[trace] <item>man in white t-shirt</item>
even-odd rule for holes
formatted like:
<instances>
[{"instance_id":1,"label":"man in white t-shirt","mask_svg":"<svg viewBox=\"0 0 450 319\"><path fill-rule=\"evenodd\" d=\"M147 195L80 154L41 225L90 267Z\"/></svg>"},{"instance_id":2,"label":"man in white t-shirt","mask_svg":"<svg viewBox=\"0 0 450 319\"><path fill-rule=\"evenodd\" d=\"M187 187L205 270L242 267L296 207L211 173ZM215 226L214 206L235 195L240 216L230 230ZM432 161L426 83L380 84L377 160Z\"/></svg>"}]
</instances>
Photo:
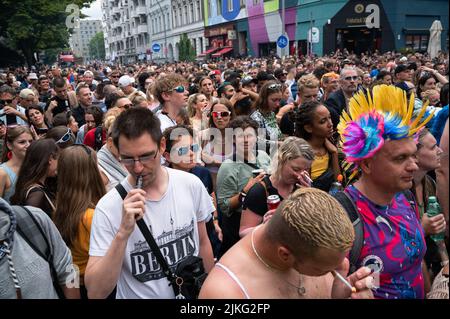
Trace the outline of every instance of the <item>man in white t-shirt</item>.
<instances>
[{"instance_id":1,"label":"man in white t-shirt","mask_svg":"<svg viewBox=\"0 0 450 319\"><path fill-rule=\"evenodd\" d=\"M201 181L194 175L161 166L160 159L165 149L165 142L160 129L160 123L150 110L143 108L133 108L124 112L117 117L113 128L112 137L120 155L121 161L129 172L129 176L121 183L128 193L124 201L116 190L111 190L97 204L91 228L89 259L85 274L85 283L90 298L106 298L117 284L116 298L174 298L174 293L157 260L136 224L136 219L143 218L171 269L175 270L177 265L187 257L193 255L202 257L206 272L210 271L214 264L212 251L205 227L205 220L214 210L211 200ZM134 187L138 176L142 176L142 190Z\"/></svg>"},{"instance_id":2,"label":"man in white t-shirt","mask_svg":"<svg viewBox=\"0 0 450 319\"><path fill-rule=\"evenodd\" d=\"M155 81L152 88L153 90L153 95L161 102L161 109L155 113L161 122L161 133L167 128L178 125L176 121L180 111L184 107L186 107L189 94L186 88L187 84L188 84L185 78L178 74L174 73L158 79Z\"/></svg>"}]
</instances>

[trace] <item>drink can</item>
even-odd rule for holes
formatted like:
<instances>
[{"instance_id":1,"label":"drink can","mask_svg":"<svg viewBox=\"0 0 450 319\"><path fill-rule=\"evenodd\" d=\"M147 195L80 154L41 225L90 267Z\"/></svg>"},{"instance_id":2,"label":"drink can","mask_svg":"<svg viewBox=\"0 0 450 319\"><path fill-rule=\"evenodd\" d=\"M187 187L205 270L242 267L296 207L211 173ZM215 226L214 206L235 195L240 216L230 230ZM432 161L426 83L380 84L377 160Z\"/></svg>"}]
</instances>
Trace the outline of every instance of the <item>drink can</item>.
<instances>
[{"instance_id":1,"label":"drink can","mask_svg":"<svg viewBox=\"0 0 450 319\"><path fill-rule=\"evenodd\" d=\"M258 175L264 172L264 170L262 169L255 169L251 171L253 172L252 173L253 177L257 177Z\"/></svg>"},{"instance_id":2,"label":"drink can","mask_svg":"<svg viewBox=\"0 0 450 319\"><path fill-rule=\"evenodd\" d=\"M268 210L272 210L276 209L279 205L281 201L280 202L280 197L277 195L271 195L267 197L267 202Z\"/></svg>"}]
</instances>

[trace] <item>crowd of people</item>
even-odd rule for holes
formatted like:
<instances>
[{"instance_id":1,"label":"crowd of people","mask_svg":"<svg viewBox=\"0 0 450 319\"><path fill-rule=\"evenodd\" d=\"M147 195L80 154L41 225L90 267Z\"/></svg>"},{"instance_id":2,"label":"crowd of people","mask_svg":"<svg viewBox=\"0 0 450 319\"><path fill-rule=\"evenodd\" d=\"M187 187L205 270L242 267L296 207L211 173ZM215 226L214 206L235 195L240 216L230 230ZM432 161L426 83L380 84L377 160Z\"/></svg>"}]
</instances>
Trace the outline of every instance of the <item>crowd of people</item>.
<instances>
[{"instance_id":1,"label":"crowd of people","mask_svg":"<svg viewBox=\"0 0 450 319\"><path fill-rule=\"evenodd\" d=\"M135 223L143 218L171 270L190 256L200 256L207 275L198 298L365 298L400 299L448 298L448 55L444 53L433 59L421 53L403 55L395 52L356 55L346 52L324 57L244 58L207 63L199 62L117 65L97 63L71 68L41 66L9 68L0 73L0 136L1 140L0 197L0 298L175 298L175 292L168 283L167 275ZM15 207L25 205L48 244L53 258L46 260L23 230L23 223ZM431 197L437 197L442 213L431 215ZM340 198L328 194L338 180L343 184Z\"/></svg>"}]
</instances>

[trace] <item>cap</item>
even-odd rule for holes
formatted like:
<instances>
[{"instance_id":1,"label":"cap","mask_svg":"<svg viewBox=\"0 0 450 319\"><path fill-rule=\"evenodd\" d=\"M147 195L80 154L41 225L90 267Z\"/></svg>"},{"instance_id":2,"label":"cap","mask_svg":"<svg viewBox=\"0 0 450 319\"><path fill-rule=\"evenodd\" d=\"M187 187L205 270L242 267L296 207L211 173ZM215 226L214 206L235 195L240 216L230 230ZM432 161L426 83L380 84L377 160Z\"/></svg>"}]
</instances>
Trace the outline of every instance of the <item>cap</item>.
<instances>
[{"instance_id":1,"label":"cap","mask_svg":"<svg viewBox=\"0 0 450 319\"><path fill-rule=\"evenodd\" d=\"M30 89L22 89L19 94L19 97L23 99L29 98L28 97L29 95L33 95L31 96L35 97L35 92Z\"/></svg>"},{"instance_id":2,"label":"cap","mask_svg":"<svg viewBox=\"0 0 450 319\"><path fill-rule=\"evenodd\" d=\"M414 65L412 64L407 65L401 64L402 65L398 65L395 69L394 74L396 74L409 70L414 70Z\"/></svg>"},{"instance_id":3,"label":"cap","mask_svg":"<svg viewBox=\"0 0 450 319\"><path fill-rule=\"evenodd\" d=\"M402 62L406 62L408 60L407 57L404 56L400 58L399 61Z\"/></svg>"},{"instance_id":4,"label":"cap","mask_svg":"<svg viewBox=\"0 0 450 319\"><path fill-rule=\"evenodd\" d=\"M125 87L131 85L135 82L134 78L127 75L123 75L123 76L119 78L119 83L118 81L119 87Z\"/></svg>"},{"instance_id":5,"label":"cap","mask_svg":"<svg viewBox=\"0 0 450 319\"><path fill-rule=\"evenodd\" d=\"M30 73L29 72L28 79L33 80L38 80L38 78L36 74L37 73L32 73L34 72Z\"/></svg>"},{"instance_id":6,"label":"cap","mask_svg":"<svg viewBox=\"0 0 450 319\"><path fill-rule=\"evenodd\" d=\"M258 80L250 76L248 76L244 77L241 81L242 85L247 85L253 82L253 83L257 84L258 82Z\"/></svg>"},{"instance_id":7,"label":"cap","mask_svg":"<svg viewBox=\"0 0 450 319\"><path fill-rule=\"evenodd\" d=\"M221 74L220 70L214 70L210 72L209 71L209 76L214 75L221 75Z\"/></svg>"}]
</instances>

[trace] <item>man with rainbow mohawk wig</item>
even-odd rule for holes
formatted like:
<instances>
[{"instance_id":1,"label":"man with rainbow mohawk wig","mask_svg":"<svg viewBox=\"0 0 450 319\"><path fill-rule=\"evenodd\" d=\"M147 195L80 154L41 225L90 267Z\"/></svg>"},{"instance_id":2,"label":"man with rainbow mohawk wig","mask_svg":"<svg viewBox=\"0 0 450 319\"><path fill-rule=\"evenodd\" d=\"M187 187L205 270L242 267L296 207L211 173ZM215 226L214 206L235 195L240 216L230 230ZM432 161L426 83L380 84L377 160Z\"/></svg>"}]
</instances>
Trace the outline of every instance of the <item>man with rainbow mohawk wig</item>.
<instances>
[{"instance_id":1,"label":"man with rainbow mohawk wig","mask_svg":"<svg viewBox=\"0 0 450 319\"><path fill-rule=\"evenodd\" d=\"M348 163L359 169L361 175L357 181L345 189L344 193L354 203L363 227L363 236L360 238L362 249L351 257L356 268L365 266L371 268L378 282L373 291L375 298L392 299L417 298L422 299L425 295L421 264L426 251L424 236L417 207L409 191L413 182L413 174L418 168L415 155L417 150L415 135L431 118L433 113L423 120L427 105L425 104L417 118L412 119L414 100L413 96L408 100L404 91L393 86L380 85L374 87L372 94L366 95L361 91L350 100L348 112L342 114L338 129L342 139L342 148ZM358 248L357 243L355 238L354 246Z\"/></svg>"}]
</instances>

